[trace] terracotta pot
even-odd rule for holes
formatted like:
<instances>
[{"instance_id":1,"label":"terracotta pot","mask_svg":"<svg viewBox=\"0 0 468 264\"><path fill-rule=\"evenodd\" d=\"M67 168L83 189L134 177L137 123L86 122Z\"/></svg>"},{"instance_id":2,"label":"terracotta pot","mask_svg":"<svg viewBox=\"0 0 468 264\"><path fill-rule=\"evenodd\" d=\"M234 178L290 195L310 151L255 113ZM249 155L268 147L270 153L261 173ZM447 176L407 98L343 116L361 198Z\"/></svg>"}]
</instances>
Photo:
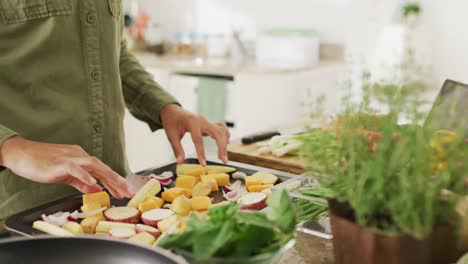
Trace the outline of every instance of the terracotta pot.
<instances>
[{"instance_id":1,"label":"terracotta pot","mask_svg":"<svg viewBox=\"0 0 468 264\"><path fill-rule=\"evenodd\" d=\"M353 264L357 263L364 264L407 264L421 263L440 264L455 263L462 255L461 251L457 250L457 240L453 230L447 227L437 229L427 238L422 240L418 240L406 235L402 236L393 236L376 231L364 228L355 223L352 209L346 204L338 202L330 199L329 204L330 208L329 212L332 229L335 259L337 264Z\"/></svg>"}]
</instances>

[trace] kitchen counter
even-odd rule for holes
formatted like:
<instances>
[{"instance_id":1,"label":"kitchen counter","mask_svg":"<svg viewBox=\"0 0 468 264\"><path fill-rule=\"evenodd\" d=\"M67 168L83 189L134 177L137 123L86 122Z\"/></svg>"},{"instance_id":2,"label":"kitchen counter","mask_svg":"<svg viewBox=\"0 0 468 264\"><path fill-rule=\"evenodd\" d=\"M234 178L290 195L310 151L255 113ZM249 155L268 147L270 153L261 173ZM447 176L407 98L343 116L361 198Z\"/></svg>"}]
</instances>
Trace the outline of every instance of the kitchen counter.
<instances>
[{"instance_id":1,"label":"kitchen counter","mask_svg":"<svg viewBox=\"0 0 468 264\"><path fill-rule=\"evenodd\" d=\"M326 240L310 235L298 232L296 239L296 243L294 247L281 256L277 263L278 264L303 264L308 263L321 264L325 264L334 263L334 259L333 250L332 240Z\"/></svg>"},{"instance_id":2,"label":"kitchen counter","mask_svg":"<svg viewBox=\"0 0 468 264\"><path fill-rule=\"evenodd\" d=\"M137 57L142 64L148 68L157 68L167 70L172 72L199 75L228 76L231 77L241 73L252 74L268 74L293 73L309 71L322 70L342 65L344 61L337 59L323 59L318 65L299 69L273 69L260 67L255 64L255 61L236 61L224 58L214 58L204 59L187 56L173 56L171 55L159 56L149 53L137 53Z\"/></svg>"}]
</instances>

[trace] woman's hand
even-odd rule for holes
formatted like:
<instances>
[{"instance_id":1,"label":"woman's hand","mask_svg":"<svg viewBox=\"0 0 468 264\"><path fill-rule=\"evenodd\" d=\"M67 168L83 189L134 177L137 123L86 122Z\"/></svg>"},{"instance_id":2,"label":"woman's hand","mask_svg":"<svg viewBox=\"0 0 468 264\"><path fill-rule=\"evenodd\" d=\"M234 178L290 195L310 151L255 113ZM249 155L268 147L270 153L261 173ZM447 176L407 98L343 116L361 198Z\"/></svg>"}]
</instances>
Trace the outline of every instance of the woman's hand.
<instances>
[{"instance_id":1,"label":"woman's hand","mask_svg":"<svg viewBox=\"0 0 468 264\"><path fill-rule=\"evenodd\" d=\"M74 187L83 193L97 192L103 190L97 183L96 179L100 180L113 196L119 199L126 197L130 198L133 194L129 189L125 179L121 177L109 167L96 158L88 155L80 146L43 143L27 140L19 136L15 136L5 141L0 147L0 165L6 167L16 174L30 180L41 183L63 183Z\"/></svg>"},{"instance_id":2,"label":"woman's hand","mask_svg":"<svg viewBox=\"0 0 468 264\"><path fill-rule=\"evenodd\" d=\"M169 104L161 110L160 118L172 147L178 163L180 164L184 161L185 157L184 151L181 144L181 141L186 132L190 133L195 146L198 159L201 165L206 165L206 160L203 143L203 136L209 136L215 140L218 148L218 158L227 164L227 145L229 141L230 134L227 126L223 123L218 123L214 124L207 121L204 117L197 115L185 110L176 104Z\"/></svg>"}]
</instances>

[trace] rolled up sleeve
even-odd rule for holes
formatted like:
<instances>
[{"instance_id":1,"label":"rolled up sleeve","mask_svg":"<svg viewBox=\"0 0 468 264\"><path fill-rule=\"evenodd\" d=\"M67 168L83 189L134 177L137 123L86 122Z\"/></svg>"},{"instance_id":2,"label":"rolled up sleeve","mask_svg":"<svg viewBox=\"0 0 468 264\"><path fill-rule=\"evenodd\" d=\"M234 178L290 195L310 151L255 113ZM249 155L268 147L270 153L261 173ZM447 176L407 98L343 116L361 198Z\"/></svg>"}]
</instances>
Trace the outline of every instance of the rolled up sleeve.
<instances>
[{"instance_id":1,"label":"rolled up sleeve","mask_svg":"<svg viewBox=\"0 0 468 264\"><path fill-rule=\"evenodd\" d=\"M18 134L18 133L14 131L7 127L0 124L0 148L4 142L8 139ZM5 168L1 166L0 167L0 172L2 172Z\"/></svg>"},{"instance_id":2,"label":"rolled up sleeve","mask_svg":"<svg viewBox=\"0 0 468 264\"><path fill-rule=\"evenodd\" d=\"M163 107L169 104L179 104L177 100L160 86L138 61L128 50L124 39L121 44L120 65L120 72L122 80L122 86L124 99L127 107L132 115L138 119L147 123L152 131L162 128L162 124L160 120L160 112Z\"/></svg>"},{"instance_id":3,"label":"rolled up sleeve","mask_svg":"<svg viewBox=\"0 0 468 264\"><path fill-rule=\"evenodd\" d=\"M0 124L0 146L8 139L18 134L18 133L12 130L11 129Z\"/></svg>"}]
</instances>

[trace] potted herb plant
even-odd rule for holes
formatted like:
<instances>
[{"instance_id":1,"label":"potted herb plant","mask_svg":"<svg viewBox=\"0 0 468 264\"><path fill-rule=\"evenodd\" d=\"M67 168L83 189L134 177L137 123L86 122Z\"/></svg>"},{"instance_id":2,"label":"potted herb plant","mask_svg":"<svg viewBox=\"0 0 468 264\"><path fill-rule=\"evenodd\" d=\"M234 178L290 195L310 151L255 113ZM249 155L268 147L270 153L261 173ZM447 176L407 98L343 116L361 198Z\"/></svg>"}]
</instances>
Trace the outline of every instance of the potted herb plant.
<instances>
[{"instance_id":1,"label":"potted herb plant","mask_svg":"<svg viewBox=\"0 0 468 264\"><path fill-rule=\"evenodd\" d=\"M320 174L318 179L322 186L331 189L334 198L329 200L329 212L332 228L336 263L453 263L467 250L460 244L458 235L462 222L462 216L456 212L457 205L468 192L465 185L467 175L468 145L460 135L455 132L446 130L433 131L423 126L424 114L420 109L421 103L421 91L425 86L418 82L382 83L372 81L371 74L366 74L363 83L363 93L360 103L353 104L346 97L343 102L345 109L332 123L322 129L322 133L311 133L303 139L302 155L309 164L314 164L313 171ZM378 112L385 108L384 115ZM402 120L406 120L406 124L402 126Z\"/></svg>"}]
</instances>

